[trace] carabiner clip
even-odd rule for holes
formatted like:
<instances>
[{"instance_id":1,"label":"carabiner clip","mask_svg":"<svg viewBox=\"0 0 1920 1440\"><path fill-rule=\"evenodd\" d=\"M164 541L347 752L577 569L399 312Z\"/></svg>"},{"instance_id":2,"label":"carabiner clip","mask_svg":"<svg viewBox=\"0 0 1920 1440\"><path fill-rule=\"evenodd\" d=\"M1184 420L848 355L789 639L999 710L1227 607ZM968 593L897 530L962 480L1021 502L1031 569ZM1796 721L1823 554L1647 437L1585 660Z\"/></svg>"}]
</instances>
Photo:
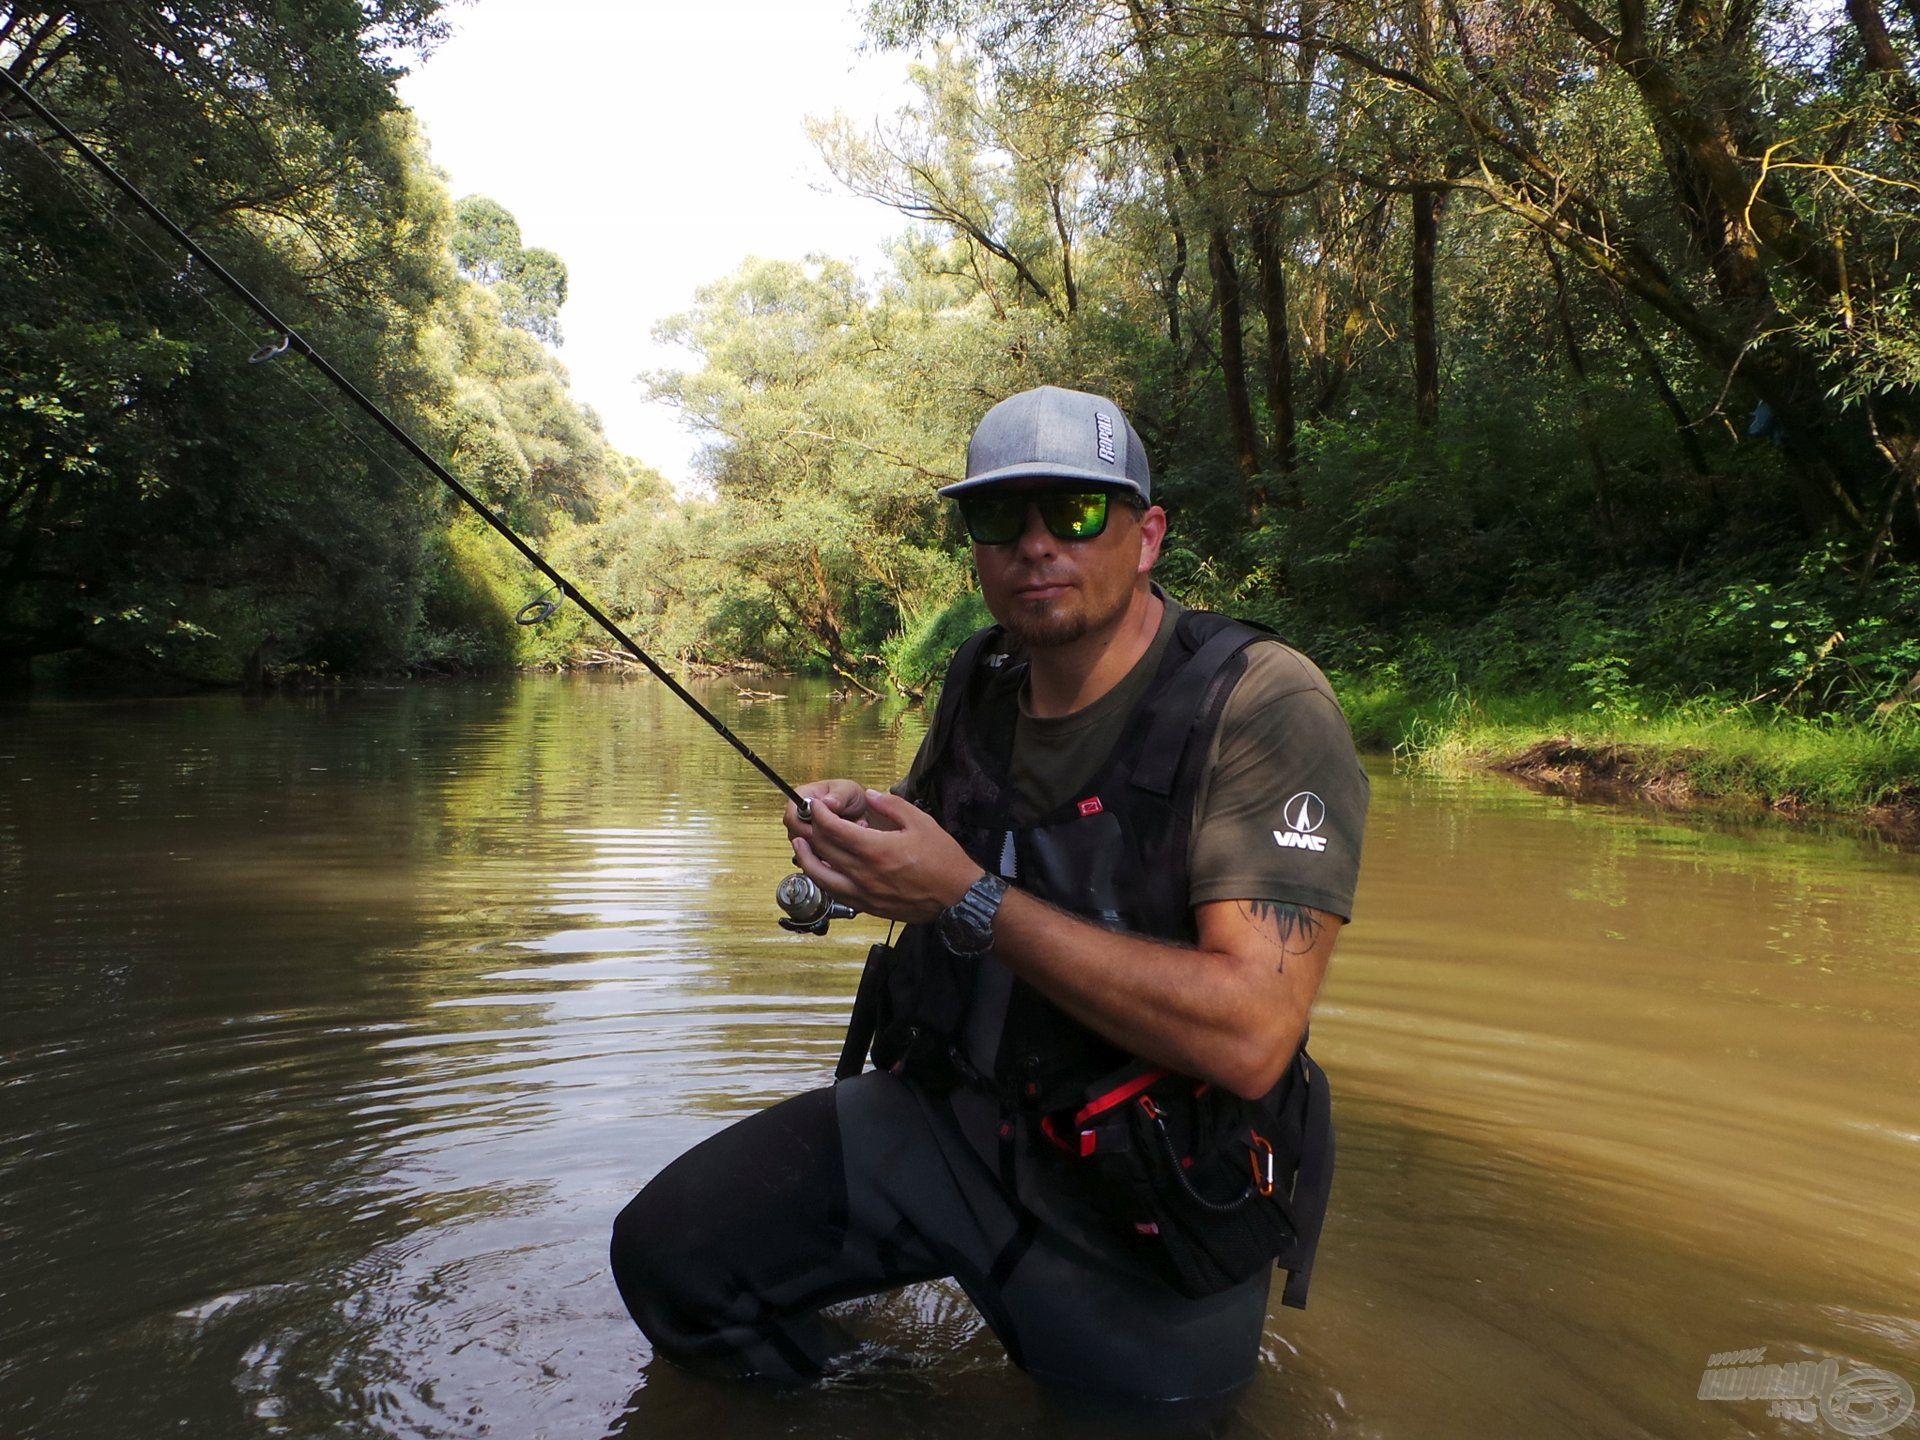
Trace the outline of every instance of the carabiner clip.
<instances>
[{"instance_id":1,"label":"carabiner clip","mask_svg":"<svg viewBox=\"0 0 1920 1440\"><path fill-rule=\"evenodd\" d=\"M1262 1197L1270 1197L1274 1188L1274 1154L1272 1144L1253 1131L1249 1151L1254 1186Z\"/></svg>"},{"instance_id":2,"label":"carabiner clip","mask_svg":"<svg viewBox=\"0 0 1920 1440\"><path fill-rule=\"evenodd\" d=\"M249 363L257 364L270 361L287 351L291 342L291 336L283 333L276 342L270 341L260 346L249 358Z\"/></svg>"}]
</instances>

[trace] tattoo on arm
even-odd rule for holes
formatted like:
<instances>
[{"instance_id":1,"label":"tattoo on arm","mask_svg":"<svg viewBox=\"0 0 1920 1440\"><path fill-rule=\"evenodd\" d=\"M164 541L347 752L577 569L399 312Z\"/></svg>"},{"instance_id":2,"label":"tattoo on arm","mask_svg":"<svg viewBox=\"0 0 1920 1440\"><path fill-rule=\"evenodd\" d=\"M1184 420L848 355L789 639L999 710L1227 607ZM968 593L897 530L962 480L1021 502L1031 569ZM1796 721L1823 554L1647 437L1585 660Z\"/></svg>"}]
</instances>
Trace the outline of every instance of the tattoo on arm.
<instances>
[{"instance_id":1,"label":"tattoo on arm","mask_svg":"<svg viewBox=\"0 0 1920 1440\"><path fill-rule=\"evenodd\" d=\"M1324 923L1320 915L1308 907L1266 900L1238 901L1244 915L1263 926L1271 925L1277 938L1280 957L1275 970L1284 974L1287 953L1309 950L1315 942Z\"/></svg>"}]
</instances>

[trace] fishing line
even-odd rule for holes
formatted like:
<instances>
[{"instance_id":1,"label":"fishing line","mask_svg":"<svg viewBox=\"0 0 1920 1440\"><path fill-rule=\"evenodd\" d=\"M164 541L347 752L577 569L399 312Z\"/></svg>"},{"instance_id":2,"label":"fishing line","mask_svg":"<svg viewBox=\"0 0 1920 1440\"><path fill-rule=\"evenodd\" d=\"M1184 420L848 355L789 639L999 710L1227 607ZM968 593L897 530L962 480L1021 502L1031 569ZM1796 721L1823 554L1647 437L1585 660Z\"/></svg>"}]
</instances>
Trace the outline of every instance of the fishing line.
<instances>
[{"instance_id":1,"label":"fishing line","mask_svg":"<svg viewBox=\"0 0 1920 1440\"><path fill-rule=\"evenodd\" d=\"M809 817L810 803L724 723L440 463L411 434L340 372L302 335L282 319L131 182L122 175L14 77L0 67L0 77L23 102L97 172L132 201L281 338L271 346L274 356L291 349L313 365L340 393L355 404L553 584L547 594L571 600L678 697L797 807L803 819ZM559 603L543 597L520 611L532 624L547 617ZM258 345L258 336L249 334L203 295L211 307L251 345ZM349 435L366 445L351 425L335 415ZM164 259L136 233L135 238L164 265ZM46 155L63 177L65 168ZM334 412L315 396L323 411ZM263 362L272 357L256 352Z\"/></svg>"}]
</instances>

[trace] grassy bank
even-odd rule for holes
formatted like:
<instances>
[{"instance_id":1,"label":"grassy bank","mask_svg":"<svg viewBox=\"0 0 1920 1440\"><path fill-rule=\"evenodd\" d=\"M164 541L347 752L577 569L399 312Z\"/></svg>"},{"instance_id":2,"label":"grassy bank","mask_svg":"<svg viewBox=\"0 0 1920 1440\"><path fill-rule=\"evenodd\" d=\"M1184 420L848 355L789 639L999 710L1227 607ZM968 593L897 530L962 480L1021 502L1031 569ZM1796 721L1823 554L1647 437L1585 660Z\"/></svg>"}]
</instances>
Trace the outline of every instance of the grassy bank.
<instances>
[{"instance_id":1,"label":"grassy bank","mask_svg":"<svg viewBox=\"0 0 1920 1440\"><path fill-rule=\"evenodd\" d=\"M1911 704L1865 721L1807 719L1720 702L1697 701L1654 709L1594 710L1548 696L1485 697L1469 694L1423 697L1353 679L1338 688L1360 746L1392 750L1420 765L1443 770L1494 769L1569 788L1638 793L1670 802L1713 801L1748 803L1783 812L1826 811L1859 814L1900 825L1920 827L1920 712Z\"/></svg>"}]
</instances>

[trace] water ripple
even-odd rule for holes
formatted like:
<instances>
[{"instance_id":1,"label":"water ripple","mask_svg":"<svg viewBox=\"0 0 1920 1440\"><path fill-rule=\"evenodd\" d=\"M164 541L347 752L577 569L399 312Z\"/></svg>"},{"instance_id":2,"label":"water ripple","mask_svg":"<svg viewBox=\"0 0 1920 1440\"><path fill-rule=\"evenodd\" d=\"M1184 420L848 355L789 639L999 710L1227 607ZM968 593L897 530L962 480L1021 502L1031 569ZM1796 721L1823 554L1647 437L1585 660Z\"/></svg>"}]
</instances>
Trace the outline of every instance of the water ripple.
<instances>
[{"instance_id":1,"label":"water ripple","mask_svg":"<svg viewBox=\"0 0 1920 1440\"><path fill-rule=\"evenodd\" d=\"M871 921L805 940L775 929L769 895L790 861L767 787L650 686L548 678L266 701L45 707L11 727L0 798L0 1429L31 1434L754 1435L1109 1436L1116 1422L1052 1409L1019 1377L956 1286L920 1286L848 1307L848 1322L910 1360L891 1380L782 1397L702 1385L649 1361L605 1274L606 1225L630 1193L683 1150L731 1120L830 1076ZM1571 805L1488 780L1432 782L1376 769L1367 879L1314 1023L1315 1050L1335 1078L1342 1164L1310 1311L1274 1311L1261 1373L1228 1434L1401 1436L1762 1434L1766 1416L1692 1398L1708 1353L1747 1345L1842 1355L1920 1378L1920 1241L1910 1200L1920 975L1910 939L1918 861L1867 848ZM796 682L789 704L742 712L716 687L722 715L794 774L899 775L922 721L828 701Z\"/></svg>"}]
</instances>

